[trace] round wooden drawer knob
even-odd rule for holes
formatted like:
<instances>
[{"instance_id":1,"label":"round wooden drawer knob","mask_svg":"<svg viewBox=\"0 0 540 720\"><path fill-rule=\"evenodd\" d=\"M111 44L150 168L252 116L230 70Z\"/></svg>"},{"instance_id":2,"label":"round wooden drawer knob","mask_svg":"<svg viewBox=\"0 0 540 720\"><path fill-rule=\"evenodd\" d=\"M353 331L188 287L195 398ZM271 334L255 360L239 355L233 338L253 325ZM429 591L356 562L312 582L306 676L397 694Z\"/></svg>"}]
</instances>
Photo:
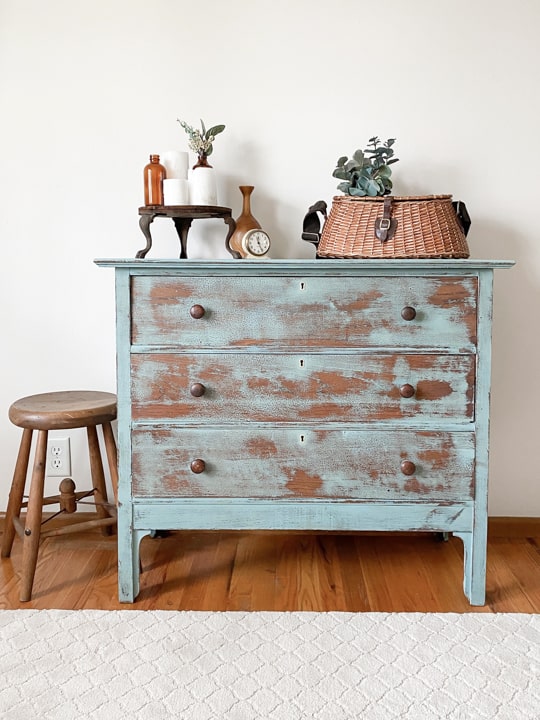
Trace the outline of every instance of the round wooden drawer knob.
<instances>
[{"instance_id":1,"label":"round wooden drawer knob","mask_svg":"<svg viewBox=\"0 0 540 720\"><path fill-rule=\"evenodd\" d=\"M204 471L206 467L204 460L200 459L196 459L191 462L190 467L192 472L196 474L201 474L199 473L205 472Z\"/></svg>"},{"instance_id":2,"label":"round wooden drawer knob","mask_svg":"<svg viewBox=\"0 0 540 720\"><path fill-rule=\"evenodd\" d=\"M400 389L400 393L401 397L406 398L410 398L414 396L415 394L415 389L412 385L408 384L404 384Z\"/></svg>"},{"instance_id":3,"label":"round wooden drawer knob","mask_svg":"<svg viewBox=\"0 0 540 720\"><path fill-rule=\"evenodd\" d=\"M190 314L192 318L197 319L201 319L205 314L205 310L203 306L198 304L194 304L190 309Z\"/></svg>"},{"instance_id":4,"label":"round wooden drawer knob","mask_svg":"<svg viewBox=\"0 0 540 720\"><path fill-rule=\"evenodd\" d=\"M415 465L412 461L406 460L401 463L400 469L401 468L402 473L407 476L411 476L412 475L416 472L416 467Z\"/></svg>"},{"instance_id":5,"label":"round wooden drawer knob","mask_svg":"<svg viewBox=\"0 0 540 720\"><path fill-rule=\"evenodd\" d=\"M190 390L190 394L194 397L200 397L204 395L206 390L205 386L201 383L195 383L191 385Z\"/></svg>"},{"instance_id":6,"label":"round wooden drawer knob","mask_svg":"<svg viewBox=\"0 0 540 720\"><path fill-rule=\"evenodd\" d=\"M410 306L406 306L402 309L401 314L402 318L407 321L412 321L416 316L416 309Z\"/></svg>"}]
</instances>

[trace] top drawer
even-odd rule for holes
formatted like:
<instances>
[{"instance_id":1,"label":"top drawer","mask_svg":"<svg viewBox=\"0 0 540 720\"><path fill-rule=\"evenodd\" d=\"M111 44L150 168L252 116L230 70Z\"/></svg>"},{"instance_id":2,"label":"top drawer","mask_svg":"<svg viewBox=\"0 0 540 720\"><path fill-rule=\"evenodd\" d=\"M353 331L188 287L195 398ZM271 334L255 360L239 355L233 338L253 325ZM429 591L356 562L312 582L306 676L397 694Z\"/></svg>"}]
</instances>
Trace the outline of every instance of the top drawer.
<instances>
[{"instance_id":1,"label":"top drawer","mask_svg":"<svg viewBox=\"0 0 540 720\"><path fill-rule=\"evenodd\" d=\"M299 349L368 347L435 347L473 353L476 342L476 304L478 279L474 277L278 277L166 277L134 275L131 280L132 344L201 348L247 349L251 347Z\"/></svg>"}]
</instances>

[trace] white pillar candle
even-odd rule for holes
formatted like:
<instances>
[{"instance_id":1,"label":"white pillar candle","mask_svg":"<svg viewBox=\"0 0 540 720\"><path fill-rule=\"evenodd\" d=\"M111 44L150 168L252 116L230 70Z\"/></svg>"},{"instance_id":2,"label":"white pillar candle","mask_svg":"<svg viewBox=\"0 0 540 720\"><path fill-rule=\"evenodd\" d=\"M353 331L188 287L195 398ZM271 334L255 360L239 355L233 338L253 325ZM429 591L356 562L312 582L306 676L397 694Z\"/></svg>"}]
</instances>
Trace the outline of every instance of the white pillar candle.
<instances>
[{"instance_id":1,"label":"white pillar candle","mask_svg":"<svg viewBox=\"0 0 540 720\"><path fill-rule=\"evenodd\" d=\"M189 204L189 187L187 179L166 178L163 182L164 205L171 206L185 205Z\"/></svg>"},{"instance_id":2,"label":"white pillar candle","mask_svg":"<svg viewBox=\"0 0 540 720\"><path fill-rule=\"evenodd\" d=\"M189 153L172 150L162 153L160 160L161 164L166 168L166 177L169 179L187 179L188 173Z\"/></svg>"},{"instance_id":3,"label":"white pillar candle","mask_svg":"<svg viewBox=\"0 0 540 720\"><path fill-rule=\"evenodd\" d=\"M211 206L217 206L217 186L214 168L202 166L191 170L189 174L189 187L190 205Z\"/></svg>"}]
</instances>

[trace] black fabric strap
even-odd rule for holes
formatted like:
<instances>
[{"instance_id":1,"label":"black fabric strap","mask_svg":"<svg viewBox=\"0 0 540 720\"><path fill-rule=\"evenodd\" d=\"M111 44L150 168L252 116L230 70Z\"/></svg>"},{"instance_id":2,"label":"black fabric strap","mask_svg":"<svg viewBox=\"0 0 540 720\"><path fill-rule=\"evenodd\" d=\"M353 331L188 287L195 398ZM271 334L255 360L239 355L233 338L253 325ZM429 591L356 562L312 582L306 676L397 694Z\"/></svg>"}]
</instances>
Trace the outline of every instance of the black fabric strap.
<instances>
[{"instance_id":1,"label":"black fabric strap","mask_svg":"<svg viewBox=\"0 0 540 720\"><path fill-rule=\"evenodd\" d=\"M327 216L327 204L323 201L318 201L309 208L307 213L304 218L303 225L302 239L317 246L320 240L322 229L319 214L320 212L326 222Z\"/></svg>"}]
</instances>

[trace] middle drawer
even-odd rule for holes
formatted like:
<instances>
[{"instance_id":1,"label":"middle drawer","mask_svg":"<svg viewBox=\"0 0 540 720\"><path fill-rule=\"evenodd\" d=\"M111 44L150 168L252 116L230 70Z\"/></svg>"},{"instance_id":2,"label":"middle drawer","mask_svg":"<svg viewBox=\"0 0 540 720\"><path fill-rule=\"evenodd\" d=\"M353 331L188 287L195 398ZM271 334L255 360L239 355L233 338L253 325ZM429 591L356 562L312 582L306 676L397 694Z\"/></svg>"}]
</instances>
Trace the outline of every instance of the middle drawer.
<instances>
[{"instance_id":1,"label":"middle drawer","mask_svg":"<svg viewBox=\"0 0 540 720\"><path fill-rule=\"evenodd\" d=\"M133 354L131 380L132 416L135 421L154 420L194 423L262 422L356 422L405 421L409 424L424 422L429 419L454 423L474 421L475 355L379 355L341 354L337 355L225 354L158 354Z\"/></svg>"}]
</instances>

